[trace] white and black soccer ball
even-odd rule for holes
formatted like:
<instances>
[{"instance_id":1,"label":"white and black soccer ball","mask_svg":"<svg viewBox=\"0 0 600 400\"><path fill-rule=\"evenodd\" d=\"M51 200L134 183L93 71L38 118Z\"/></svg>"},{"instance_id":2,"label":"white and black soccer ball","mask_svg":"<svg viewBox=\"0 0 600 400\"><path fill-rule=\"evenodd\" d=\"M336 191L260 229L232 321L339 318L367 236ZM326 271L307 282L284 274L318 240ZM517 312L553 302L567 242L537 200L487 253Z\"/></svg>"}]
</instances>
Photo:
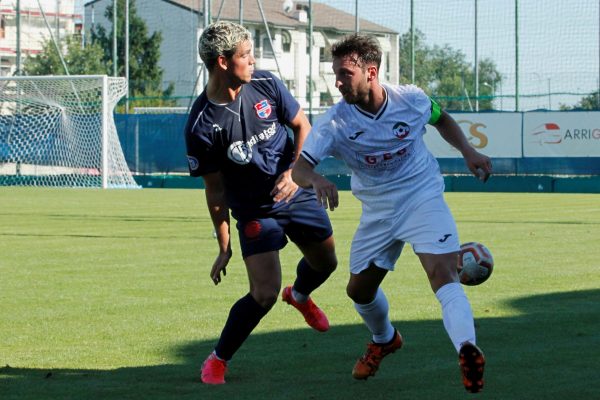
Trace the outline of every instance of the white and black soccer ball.
<instances>
[{"instance_id":1,"label":"white and black soccer ball","mask_svg":"<svg viewBox=\"0 0 600 400\"><path fill-rule=\"evenodd\" d=\"M476 242L470 242L461 244L458 267L458 273L460 281L463 285L473 286L478 285L486 281L492 274L494 263L493 257L489 249L483 244Z\"/></svg>"}]
</instances>

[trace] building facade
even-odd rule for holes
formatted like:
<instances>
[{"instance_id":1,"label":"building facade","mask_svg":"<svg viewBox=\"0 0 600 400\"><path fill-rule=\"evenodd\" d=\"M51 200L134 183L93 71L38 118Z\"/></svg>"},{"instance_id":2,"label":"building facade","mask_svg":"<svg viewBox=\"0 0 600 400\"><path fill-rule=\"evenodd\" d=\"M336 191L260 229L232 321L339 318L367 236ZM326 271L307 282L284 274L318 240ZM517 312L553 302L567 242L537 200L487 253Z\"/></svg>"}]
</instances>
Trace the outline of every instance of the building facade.
<instances>
[{"instance_id":1,"label":"building facade","mask_svg":"<svg viewBox=\"0 0 600 400\"><path fill-rule=\"evenodd\" d=\"M309 11L307 2L274 0L249 1L229 0L211 0L208 20L228 20L242 23L253 34L256 68L271 71L282 79L303 107L325 107L339 100L339 92L335 89L329 47L343 36L355 32L356 19L353 15L323 4L313 2L312 45L309 33ZM150 34L159 30L162 34L160 66L163 70L164 87L173 82L175 88L174 95L179 98L178 105L187 106L192 98L201 92L207 77L197 51L197 42L204 25L204 0L137 0L134 5L136 14L144 20ZM380 77L384 82L399 83L399 63L398 32L360 18L359 23L361 32L375 35L381 44L383 55ZM93 0L85 3L84 18L85 29L88 33L93 24L100 24L111 30L110 22L104 15L107 6L112 5L113 0Z\"/></svg>"},{"instance_id":2,"label":"building facade","mask_svg":"<svg viewBox=\"0 0 600 400\"><path fill-rule=\"evenodd\" d=\"M75 13L75 0L38 0L23 0L0 0L0 76L7 76L15 74L17 69L17 53L20 48L20 56L21 70L26 57L37 54L42 50L43 44L53 36L59 43L64 37L77 33L81 26L81 15ZM20 27L16 26L19 19Z\"/></svg>"}]
</instances>

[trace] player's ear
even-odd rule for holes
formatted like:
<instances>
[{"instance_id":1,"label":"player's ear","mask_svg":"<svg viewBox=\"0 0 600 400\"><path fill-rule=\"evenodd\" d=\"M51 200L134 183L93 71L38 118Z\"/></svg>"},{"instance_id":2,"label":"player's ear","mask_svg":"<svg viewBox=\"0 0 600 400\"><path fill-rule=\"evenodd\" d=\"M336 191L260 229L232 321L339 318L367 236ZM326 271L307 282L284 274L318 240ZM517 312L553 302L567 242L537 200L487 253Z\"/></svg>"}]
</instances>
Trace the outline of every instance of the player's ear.
<instances>
[{"instance_id":1,"label":"player's ear","mask_svg":"<svg viewBox=\"0 0 600 400\"><path fill-rule=\"evenodd\" d=\"M223 70L227 70L228 68L228 58L223 55L221 55L217 57L217 59L216 66L221 69Z\"/></svg>"},{"instance_id":2,"label":"player's ear","mask_svg":"<svg viewBox=\"0 0 600 400\"><path fill-rule=\"evenodd\" d=\"M374 65L369 65L367 68L367 77L368 81L372 81L377 79L378 74L378 70L376 66Z\"/></svg>"}]
</instances>

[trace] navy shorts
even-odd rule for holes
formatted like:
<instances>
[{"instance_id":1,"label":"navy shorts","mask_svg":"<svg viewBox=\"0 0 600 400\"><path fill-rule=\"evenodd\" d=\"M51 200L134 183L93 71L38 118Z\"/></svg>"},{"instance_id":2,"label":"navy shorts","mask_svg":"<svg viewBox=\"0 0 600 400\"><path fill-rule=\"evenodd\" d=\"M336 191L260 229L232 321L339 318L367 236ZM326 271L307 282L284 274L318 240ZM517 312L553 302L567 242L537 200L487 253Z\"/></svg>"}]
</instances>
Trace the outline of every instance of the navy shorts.
<instances>
[{"instance_id":1,"label":"navy shorts","mask_svg":"<svg viewBox=\"0 0 600 400\"><path fill-rule=\"evenodd\" d=\"M293 242L299 245L322 242L333 234L332 226L326 211L321 205L317 203L315 194L311 191L301 190L290 203L282 203L256 218L243 217L238 219L237 226L243 258L257 254L272 251L277 251L285 247L288 238Z\"/></svg>"}]
</instances>

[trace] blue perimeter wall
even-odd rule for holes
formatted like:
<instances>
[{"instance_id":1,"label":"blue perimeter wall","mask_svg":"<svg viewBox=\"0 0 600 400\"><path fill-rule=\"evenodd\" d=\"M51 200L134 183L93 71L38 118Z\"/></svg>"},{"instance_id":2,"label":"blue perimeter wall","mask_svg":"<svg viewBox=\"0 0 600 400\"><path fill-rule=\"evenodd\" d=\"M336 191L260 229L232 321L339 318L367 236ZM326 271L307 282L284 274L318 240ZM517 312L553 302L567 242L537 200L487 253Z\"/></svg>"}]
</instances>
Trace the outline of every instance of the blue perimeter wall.
<instances>
[{"instance_id":1,"label":"blue perimeter wall","mask_svg":"<svg viewBox=\"0 0 600 400\"><path fill-rule=\"evenodd\" d=\"M462 159L454 158L442 158L438 159L442 173L445 175L446 191L536 192L567 192L600 193L600 157L582 158L493 158L494 176L484 185L471 176ZM186 114L159 114L155 115L125 114L115 114L117 130L129 168L134 172L136 181L144 187L185 188L203 188L202 179L194 179L186 176L188 171L183 131L187 118ZM332 159L326 159L318 167L319 172L335 181L340 189L345 190L349 189L349 171L342 162Z\"/></svg>"}]
</instances>

